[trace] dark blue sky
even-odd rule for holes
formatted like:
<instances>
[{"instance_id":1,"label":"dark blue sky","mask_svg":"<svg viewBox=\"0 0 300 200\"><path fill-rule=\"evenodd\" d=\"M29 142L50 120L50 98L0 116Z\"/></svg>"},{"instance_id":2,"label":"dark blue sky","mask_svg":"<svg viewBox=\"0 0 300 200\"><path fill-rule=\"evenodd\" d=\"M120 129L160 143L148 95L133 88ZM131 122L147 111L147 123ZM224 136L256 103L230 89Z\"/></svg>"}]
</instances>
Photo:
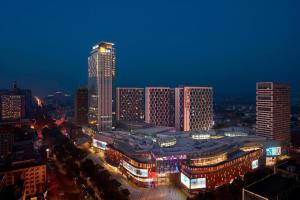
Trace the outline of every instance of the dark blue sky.
<instances>
[{"instance_id":1,"label":"dark blue sky","mask_svg":"<svg viewBox=\"0 0 300 200\"><path fill-rule=\"evenodd\" d=\"M43 95L56 90L64 90L72 93L76 87L86 84L87 78L87 59L92 45L99 41L111 41L116 44L117 56L117 86L136 86L159 85L165 86L188 85L210 85L215 87L216 94L252 94L255 89L255 81L277 81L290 83L294 89L294 95L300 95L300 0L212 0L208 1L192 0L154 0L148 1L138 0L130 1L74 0L70 1L62 0L45 1L41 0L15 1L4 0L0 2L0 88L7 88L12 80L17 80L22 87L32 88L35 94Z\"/></svg>"}]
</instances>

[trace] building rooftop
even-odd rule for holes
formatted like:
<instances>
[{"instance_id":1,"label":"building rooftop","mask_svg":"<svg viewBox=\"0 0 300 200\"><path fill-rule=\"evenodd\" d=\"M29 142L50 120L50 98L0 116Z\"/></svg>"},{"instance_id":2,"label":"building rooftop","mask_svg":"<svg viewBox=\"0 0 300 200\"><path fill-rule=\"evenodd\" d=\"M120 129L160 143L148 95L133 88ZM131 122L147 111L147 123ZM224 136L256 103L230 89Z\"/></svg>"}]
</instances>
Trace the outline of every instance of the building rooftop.
<instances>
[{"instance_id":1,"label":"building rooftop","mask_svg":"<svg viewBox=\"0 0 300 200\"><path fill-rule=\"evenodd\" d=\"M276 175L271 175L266 177L251 185L246 187L245 190L249 191L265 198L271 199L281 195L281 193L285 193L285 192L290 190L296 186L297 186L297 181L293 179L289 178L282 177L281 175L275 174Z\"/></svg>"},{"instance_id":2,"label":"building rooftop","mask_svg":"<svg viewBox=\"0 0 300 200\"><path fill-rule=\"evenodd\" d=\"M229 153L245 148L249 149L258 147L260 148L266 145L269 141L262 137L254 135L235 137L228 137L224 136L220 137L216 137L216 135L203 139L194 139L192 132L176 132L173 128L165 127L156 127L152 128L140 129L131 132L125 131L121 131L105 132L95 136L96 139L110 143L115 148L128 155L138 154L142 152L150 152L155 158L159 158L171 156L178 156L183 155L186 157L194 158L218 155L224 153L224 152ZM109 141L108 138L113 138L113 142ZM206 134L203 132L199 132L199 134Z\"/></svg>"},{"instance_id":3,"label":"building rooftop","mask_svg":"<svg viewBox=\"0 0 300 200\"><path fill-rule=\"evenodd\" d=\"M290 160L277 166L276 168L282 170L292 173L297 174L295 175L300 175L300 163L294 160Z\"/></svg>"}]
</instances>

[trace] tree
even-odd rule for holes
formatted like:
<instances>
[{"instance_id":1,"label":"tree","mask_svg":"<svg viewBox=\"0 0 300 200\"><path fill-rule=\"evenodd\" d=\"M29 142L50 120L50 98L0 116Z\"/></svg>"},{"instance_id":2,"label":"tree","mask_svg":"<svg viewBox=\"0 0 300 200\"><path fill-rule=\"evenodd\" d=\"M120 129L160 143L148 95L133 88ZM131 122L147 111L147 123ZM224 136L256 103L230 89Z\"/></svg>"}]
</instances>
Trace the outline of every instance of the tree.
<instances>
[{"instance_id":1,"label":"tree","mask_svg":"<svg viewBox=\"0 0 300 200\"><path fill-rule=\"evenodd\" d=\"M83 173L87 176L92 177L94 177L96 173L95 173L96 171L93 161L89 159L84 160L81 164L81 169Z\"/></svg>"}]
</instances>

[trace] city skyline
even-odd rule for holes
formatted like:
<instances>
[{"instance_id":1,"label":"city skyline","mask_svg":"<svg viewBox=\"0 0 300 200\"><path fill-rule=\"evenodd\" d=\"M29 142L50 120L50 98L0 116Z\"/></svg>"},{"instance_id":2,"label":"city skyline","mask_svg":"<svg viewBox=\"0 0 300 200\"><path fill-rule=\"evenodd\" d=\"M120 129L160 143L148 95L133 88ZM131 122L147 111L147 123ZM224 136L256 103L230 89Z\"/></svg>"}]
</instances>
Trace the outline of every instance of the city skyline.
<instances>
[{"instance_id":1,"label":"city skyline","mask_svg":"<svg viewBox=\"0 0 300 200\"><path fill-rule=\"evenodd\" d=\"M3 31L1 31L0 64L3 77L0 82L3 87L8 87L13 80L17 80L23 88L32 88L34 95L45 95L58 90L63 90L73 94L76 88L86 84L87 65L86 58L89 54L90 46L102 40L113 41L116 45L118 73L116 87L133 87L162 86L175 87L179 85L208 85L214 87L217 95L221 93L228 94L250 94L255 96L255 83L261 81L287 82L293 88L292 95L299 95L300 85L298 77L300 61L298 57L300 42L299 16L298 9L300 3L296 1L288 1L272 1L272 3L255 1L251 3L239 2L232 4L221 1L210 3L193 1L189 3L177 2L170 4L166 2L154 2L150 5L136 2L125 3L95 2L88 4L73 2L71 7L67 2L56 2L43 4L36 2L31 3L23 2L16 9L11 2L4 2L0 11L3 25ZM107 7L101 14L105 19L102 26L92 26L96 21L98 7ZM23 73L15 74L15 72L25 68ZM13 15L17 11L21 15ZM111 10L116 14L110 15ZM21 28L22 34L18 34ZM10 12L13 8L15 12Z\"/></svg>"},{"instance_id":2,"label":"city skyline","mask_svg":"<svg viewBox=\"0 0 300 200\"><path fill-rule=\"evenodd\" d=\"M0 90L0 199L83 200L166 200L225 200L298 199L300 192L300 59L300 3L296 0L233 1L217 0L205 2L194 0L184 2L179 0L153 1L111 1L92 0L84 2L78 0L52 1L44 2L34 0L25 2L6 2L0 4L0 65L1 69Z\"/></svg>"}]
</instances>

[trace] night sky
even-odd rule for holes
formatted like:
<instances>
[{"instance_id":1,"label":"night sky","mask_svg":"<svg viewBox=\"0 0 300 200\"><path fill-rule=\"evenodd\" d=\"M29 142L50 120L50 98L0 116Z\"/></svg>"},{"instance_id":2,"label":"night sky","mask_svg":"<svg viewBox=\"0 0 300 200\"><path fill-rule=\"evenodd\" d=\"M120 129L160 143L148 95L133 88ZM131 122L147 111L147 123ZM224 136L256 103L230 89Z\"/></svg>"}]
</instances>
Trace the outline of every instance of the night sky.
<instances>
[{"instance_id":1,"label":"night sky","mask_svg":"<svg viewBox=\"0 0 300 200\"><path fill-rule=\"evenodd\" d=\"M215 87L215 93L233 95L254 94L256 81L274 81L291 83L295 95L300 95L300 0L213 0L206 1L194 0L118 0L74 0L70 1L62 0L21 0L17 1L1 0L0 7L0 88L7 88L13 80L17 80L21 88L32 88L35 95L45 95L60 89L73 94L76 87L87 84L87 58L92 46L98 41L110 41L115 43L117 55L117 86L164 86L191 85L207 85Z\"/></svg>"}]
</instances>

